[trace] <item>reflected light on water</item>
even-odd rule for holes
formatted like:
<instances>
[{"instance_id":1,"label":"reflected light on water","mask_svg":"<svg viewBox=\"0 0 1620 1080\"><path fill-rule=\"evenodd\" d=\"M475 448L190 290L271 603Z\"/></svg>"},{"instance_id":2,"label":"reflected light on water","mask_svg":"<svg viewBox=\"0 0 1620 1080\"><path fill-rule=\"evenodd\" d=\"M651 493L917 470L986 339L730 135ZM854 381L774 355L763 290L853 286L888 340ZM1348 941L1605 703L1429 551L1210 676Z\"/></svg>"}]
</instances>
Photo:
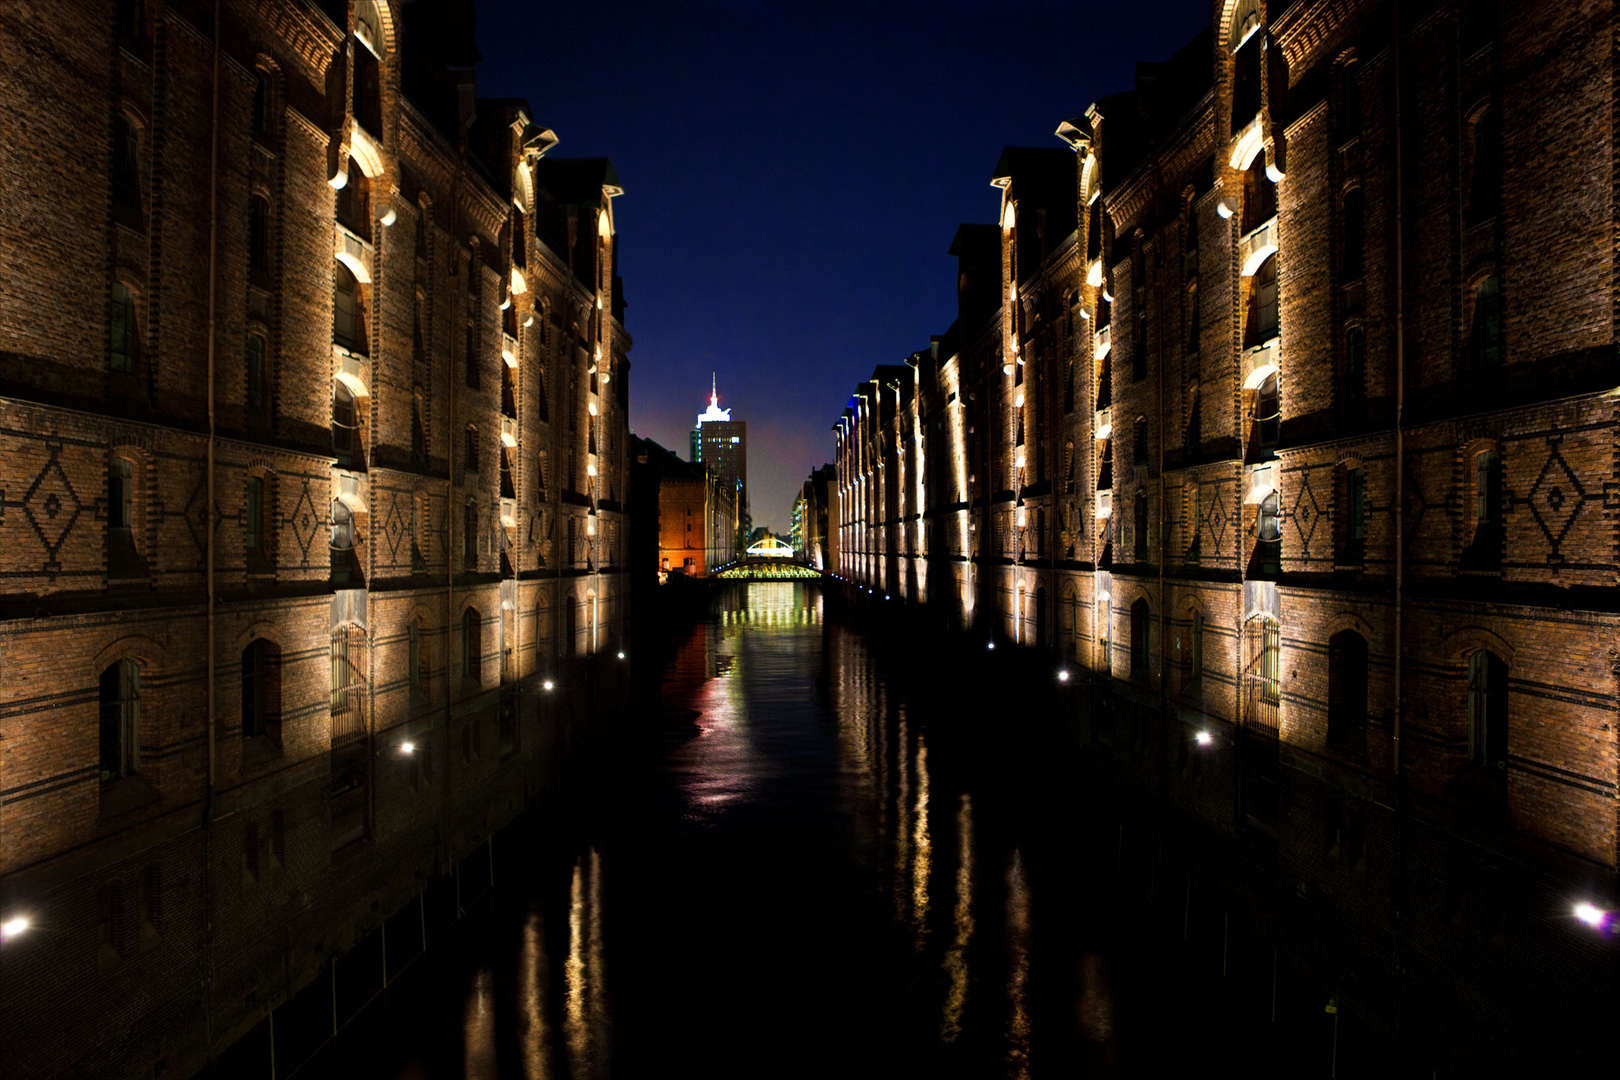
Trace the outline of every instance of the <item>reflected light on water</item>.
<instances>
[{"instance_id":1,"label":"reflected light on water","mask_svg":"<svg viewBox=\"0 0 1620 1080\"><path fill-rule=\"evenodd\" d=\"M600 857L594 849L575 863L570 892L570 943L565 975L564 1027L569 1059L569 1075L575 1080L608 1075L610 1038L602 951L601 888Z\"/></svg>"},{"instance_id":2,"label":"reflected light on water","mask_svg":"<svg viewBox=\"0 0 1620 1080\"><path fill-rule=\"evenodd\" d=\"M525 1080L551 1080L553 1053L546 1001L550 967L545 945L542 916L537 909L529 913L523 927L520 958L519 1023Z\"/></svg>"},{"instance_id":3,"label":"reflected light on water","mask_svg":"<svg viewBox=\"0 0 1620 1080\"><path fill-rule=\"evenodd\" d=\"M494 978L490 968L482 968L474 975L467 999L464 1023L464 1074L467 1080L498 1080L499 1074L495 1034L494 1004L493 1000Z\"/></svg>"},{"instance_id":4,"label":"reflected light on water","mask_svg":"<svg viewBox=\"0 0 1620 1080\"><path fill-rule=\"evenodd\" d=\"M964 792L959 798L956 819L958 842L958 864L955 883L954 938L946 954L943 966L948 979L948 987L941 1024L941 1039L948 1044L953 1043L960 1034L962 1017L968 995L969 977L968 952L975 930L972 902L974 881L973 816L971 796Z\"/></svg>"},{"instance_id":5,"label":"reflected light on water","mask_svg":"<svg viewBox=\"0 0 1620 1080\"><path fill-rule=\"evenodd\" d=\"M1016 847L1012 854L1007 875L1007 998L1009 1007L1006 1058L1009 1078L1025 1078L1029 1077L1030 1016L1026 1000L1029 972L1030 935L1029 900L1021 854Z\"/></svg>"},{"instance_id":6,"label":"reflected light on water","mask_svg":"<svg viewBox=\"0 0 1620 1080\"><path fill-rule=\"evenodd\" d=\"M916 765L917 791L913 829L912 917L916 932L916 945L921 948L927 932L927 918L929 910L929 878L931 871L931 855L932 847L928 813L929 781L926 744L923 731L919 731L917 737Z\"/></svg>"}]
</instances>

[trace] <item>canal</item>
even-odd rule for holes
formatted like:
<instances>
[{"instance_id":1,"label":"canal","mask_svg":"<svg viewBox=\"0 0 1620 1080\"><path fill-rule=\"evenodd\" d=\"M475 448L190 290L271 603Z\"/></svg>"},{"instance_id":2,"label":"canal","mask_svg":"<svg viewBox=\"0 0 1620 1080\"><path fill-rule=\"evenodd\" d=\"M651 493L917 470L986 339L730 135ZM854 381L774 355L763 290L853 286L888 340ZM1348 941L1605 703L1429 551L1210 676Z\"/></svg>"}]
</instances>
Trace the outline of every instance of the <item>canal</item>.
<instances>
[{"instance_id":1,"label":"canal","mask_svg":"<svg viewBox=\"0 0 1620 1080\"><path fill-rule=\"evenodd\" d=\"M978 657L915 635L907 623L854 618L810 584L743 585L716 596L712 616L680 631L657 694L602 770L498 842L494 889L297 1075L396 1078L919 1076L943 1077L1150 1076L1197 1067L1242 1067L1260 1076L1392 1075L1384 1047L1341 1015L1224 901L1135 844L1130 813L1099 800L1071 771L1062 726L1050 720L1063 689L1029 659Z\"/></svg>"}]
</instances>

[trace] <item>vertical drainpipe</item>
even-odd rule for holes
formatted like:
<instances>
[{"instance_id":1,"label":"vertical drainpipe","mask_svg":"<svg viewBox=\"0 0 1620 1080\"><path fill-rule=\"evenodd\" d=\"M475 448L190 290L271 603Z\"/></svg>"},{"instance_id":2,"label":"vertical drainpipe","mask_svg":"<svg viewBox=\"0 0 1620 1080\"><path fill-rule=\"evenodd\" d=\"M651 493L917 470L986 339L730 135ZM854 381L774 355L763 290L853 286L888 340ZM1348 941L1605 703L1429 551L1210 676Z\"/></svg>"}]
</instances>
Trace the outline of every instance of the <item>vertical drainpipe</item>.
<instances>
[{"instance_id":1,"label":"vertical drainpipe","mask_svg":"<svg viewBox=\"0 0 1620 1080\"><path fill-rule=\"evenodd\" d=\"M1398 7L1396 13L1394 56L1395 167L1396 381L1395 452L1396 464L1395 491L1395 563L1393 755L1393 770L1398 784L1401 770L1401 743L1403 656L1404 497L1404 252L1402 122L1400 24Z\"/></svg>"},{"instance_id":2,"label":"vertical drainpipe","mask_svg":"<svg viewBox=\"0 0 1620 1080\"><path fill-rule=\"evenodd\" d=\"M203 1001L206 1044L212 1049L211 929L209 887L210 839L216 771L215 737L217 696L216 692L215 471L216 431L215 390L218 202L218 164L221 14L219 0L214 0L213 35L209 211L209 261L207 315L207 435L206 469L208 525L205 545L207 609L206 676L207 682L206 735L207 761L202 843L203 921Z\"/></svg>"}]
</instances>

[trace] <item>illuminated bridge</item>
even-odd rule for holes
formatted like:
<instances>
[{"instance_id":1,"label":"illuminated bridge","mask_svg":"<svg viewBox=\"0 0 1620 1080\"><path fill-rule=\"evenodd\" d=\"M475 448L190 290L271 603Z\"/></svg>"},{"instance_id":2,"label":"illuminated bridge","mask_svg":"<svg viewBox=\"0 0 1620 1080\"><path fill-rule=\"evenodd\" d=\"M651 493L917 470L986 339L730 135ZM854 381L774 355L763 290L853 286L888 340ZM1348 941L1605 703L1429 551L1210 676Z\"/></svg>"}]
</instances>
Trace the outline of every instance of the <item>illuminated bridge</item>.
<instances>
[{"instance_id":1,"label":"illuminated bridge","mask_svg":"<svg viewBox=\"0 0 1620 1080\"><path fill-rule=\"evenodd\" d=\"M784 580L817 579L824 576L824 572L815 568L796 555L791 547L772 537L768 537L748 548L744 557L718 569L710 576L726 580L772 581Z\"/></svg>"}]
</instances>

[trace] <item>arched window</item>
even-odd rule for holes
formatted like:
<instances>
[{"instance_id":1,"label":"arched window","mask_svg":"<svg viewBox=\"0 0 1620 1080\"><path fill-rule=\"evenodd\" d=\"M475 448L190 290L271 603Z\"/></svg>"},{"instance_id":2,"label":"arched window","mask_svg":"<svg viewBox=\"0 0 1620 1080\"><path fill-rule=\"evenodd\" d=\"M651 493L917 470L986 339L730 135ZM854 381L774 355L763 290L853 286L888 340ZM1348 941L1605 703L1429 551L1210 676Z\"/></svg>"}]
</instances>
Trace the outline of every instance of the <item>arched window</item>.
<instances>
[{"instance_id":1,"label":"arched window","mask_svg":"<svg viewBox=\"0 0 1620 1080\"><path fill-rule=\"evenodd\" d=\"M360 284L348 267L340 261L334 261L333 342L352 352L361 353L366 352L364 310L362 306Z\"/></svg>"},{"instance_id":2,"label":"arched window","mask_svg":"<svg viewBox=\"0 0 1620 1080\"><path fill-rule=\"evenodd\" d=\"M1334 556L1336 565L1343 567L1360 567L1365 557L1366 523L1365 492L1365 469L1358 463L1340 464L1336 471L1335 502Z\"/></svg>"},{"instance_id":3,"label":"arched window","mask_svg":"<svg viewBox=\"0 0 1620 1080\"><path fill-rule=\"evenodd\" d=\"M270 547L266 533L267 520L266 509L267 484L262 476L250 475L245 480L243 521L245 554L249 571L266 569L270 561Z\"/></svg>"},{"instance_id":4,"label":"arched window","mask_svg":"<svg viewBox=\"0 0 1620 1080\"><path fill-rule=\"evenodd\" d=\"M1246 235L1259 228L1277 215L1276 186L1266 172L1266 154L1262 151L1254 157L1250 166L1243 175L1243 208L1241 232Z\"/></svg>"},{"instance_id":5,"label":"arched window","mask_svg":"<svg viewBox=\"0 0 1620 1080\"><path fill-rule=\"evenodd\" d=\"M1254 0L1243 0L1237 5L1228 28L1227 46L1234 54L1233 109L1231 119L1231 132L1235 134L1242 130L1257 113L1261 104L1262 40L1258 3Z\"/></svg>"},{"instance_id":6,"label":"arched window","mask_svg":"<svg viewBox=\"0 0 1620 1080\"><path fill-rule=\"evenodd\" d=\"M1489 649L1480 649L1468 657L1468 680L1469 756L1472 763L1495 774L1505 772L1508 752L1508 670L1505 662Z\"/></svg>"},{"instance_id":7,"label":"arched window","mask_svg":"<svg viewBox=\"0 0 1620 1080\"><path fill-rule=\"evenodd\" d=\"M1280 389L1277 375L1274 371L1262 381L1256 392L1255 405L1256 445L1262 451L1271 451L1277 446L1280 433Z\"/></svg>"},{"instance_id":8,"label":"arched window","mask_svg":"<svg viewBox=\"0 0 1620 1080\"><path fill-rule=\"evenodd\" d=\"M334 454L339 460L339 464L347 466L351 463L357 448L358 417L355 397L346 384L340 381L334 381L332 416L332 437Z\"/></svg>"},{"instance_id":9,"label":"arched window","mask_svg":"<svg viewBox=\"0 0 1620 1080\"><path fill-rule=\"evenodd\" d=\"M1130 641L1131 673L1133 677L1145 676L1148 672L1149 662L1149 628L1150 618L1149 605L1145 599L1137 599L1130 608Z\"/></svg>"},{"instance_id":10,"label":"arched window","mask_svg":"<svg viewBox=\"0 0 1620 1080\"><path fill-rule=\"evenodd\" d=\"M254 135L269 135L272 130L272 101L273 85L270 71L258 66L255 70L255 83L252 102L252 122Z\"/></svg>"},{"instance_id":11,"label":"arched window","mask_svg":"<svg viewBox=\"0 0 1620 1080\"><path fill-rule=\"evenodd\" d=\"M348 160L345 184L335 192L335 215L338 222L361 240L369 241L371 237L369 214L369 182L360 165L351 156Z\"/></svg>"},{"instance_id":12,"label":"arched window","mask_svg":"<svg viewBox=\"0 0 1620 1080\"><path fill-rule=\"evenodd\" d=\"M1137 489L1134 501L1132 526L1133 534L1133 556L1135 561L1139 563L1148 561L1149 555L1148 497L1145 489Z\"/></svg>"},{"instance_id":13,"label":"arched window","mask_svg":"<svg viewBox=\"0 0 1620 1080\"><path fill-rule=\"evenodd\" d=\"M384 48L380 19L375 4L367 0L361 0L355 7L355 37L358 43L353 50L354 68L352 83L352 109L355 120L367 131L376 136L382 135L381 84L381 70L380 57Z\"/></svg>"},{"instance_id":14,"label":"arched window","mask_svg":"<svg viewBox=\"0 0 1620 1080\"><path fill-rule=\"evenodd\" d=\"M1365 731L1368 703L1368 647L1364 638L1353 630L1343 630L1329 639L1328 722L1328 744L1338 750L1359 754L1366 753Z\"/></svg>"},{"instance_id":15,"label":"arched window","mask_svg":"<svg viewBox=\"0 0 1620 1080\"><path fill-rule=\"evenodd\" d=\"M241 653L242 736L249 740L263 737L278 746L281 740L280 717L281 700L280 649L276 644L261 637L251 642Z\"/></svg>"},{"instance_id":16,"label":"arched window","mask_svg":"<svg viewBox=\"0 0 1620 1080\"><path fill-rule=\"evenodd\" d=\"M1502 462L1500 450L1488 448L1474 454L1471 465L1473 525L1472 535L1463 555L1464 569L1493 570L1499 568L1502 555L1504 532L1502 520Z\"/></svg>"},{"instance_id":17,"label":"arched window","mask_svg":"<svg viewBox=\"0 0 1620 1080\"><path fill-rule=\"evenodd\" d=\"M1187 326L1184 346L1188 359L1188 371L1197 371L1202 334L1198 284L1196 278L1189 283L1186 294L1187 312Z\"/></svg>"},{"instance_id":18,"label":"arched window","mask_svg":"<svg viewBox=\"0 0 1620 1080\"><path fill-rule=\"evenodd\" d=\"M1245 344L1251 347L1261 345L1279 334L1279 304L1278 293L1277 256L1273 253L1263 261L1249 280L1248 308Z\"/></svg>"},{"instance_id":19,"label":"arched window","mask_svg":"<svg viewBox=\"0 0 1620 1080\"><path fill-rule=\"evenodd\" d=\"M1361 66L1353 55L1340 65L1338 76L1337 127L1340 143L1347 141L1360 133L1362 125L1361 98L1359 84Z\"/></svg>"},{"instance_id":20,"label":"arched window","mask_svg":"<svg viewBox=\"0 0 1620 1080\"><path fill-rule=\"evenodd\" d=\"M140 667L134 659L123 659L112 664L102 672L99 682L100 743L100 773L103 783L138 774L140 767Z\"/></svg>"},{"instance_id":21,"label":"arched window","mask_svg":"<svg viewBox=\"0 0 1620 1080\"><path fill-rule=\"evenodd\" d=\"M110 370L119 373L133 373L139 345L134 296L129 288L120 282L114 282L111 287L110 320Z\"/></svg>"},{"instance_id":22,"label":"arched window","mask_svg":"<svg viewBox=\"0 0 1620 1080\"><path fill-rule=\"evenodd\" d=\"M1269 616L1257 615L1249 620L1246 634L1248 659L1245 682L1247 713L1250 720L1277 729L1280 701L1280 624Z\"/></svg>"},{"instance_id":23,"label":"arched window","mask_svg":"<svg viewBox=\"0 0 1620 1080\"><path fill-rule=\"evenodd\" d=\"M1499 368L1503 361L1501 307L1498 277L1491 275L1480 281L1475 290L1473 315L1467 353L1475 371Z\"/></svg>"},{"instance_id":24,"label":"arched window","mask_svg":"<svg viewBox=\"0 0 1620 1080\"><path fill-rule=\"evenodd\" d=\"M1344 362L1340 390L1340 400L1343 410L1352 414L1358 412L1365 402L1366 392L1366 348L1364 327L1359 323L1346 327L1344 341Z\"/></svg>"}]
</instances>

